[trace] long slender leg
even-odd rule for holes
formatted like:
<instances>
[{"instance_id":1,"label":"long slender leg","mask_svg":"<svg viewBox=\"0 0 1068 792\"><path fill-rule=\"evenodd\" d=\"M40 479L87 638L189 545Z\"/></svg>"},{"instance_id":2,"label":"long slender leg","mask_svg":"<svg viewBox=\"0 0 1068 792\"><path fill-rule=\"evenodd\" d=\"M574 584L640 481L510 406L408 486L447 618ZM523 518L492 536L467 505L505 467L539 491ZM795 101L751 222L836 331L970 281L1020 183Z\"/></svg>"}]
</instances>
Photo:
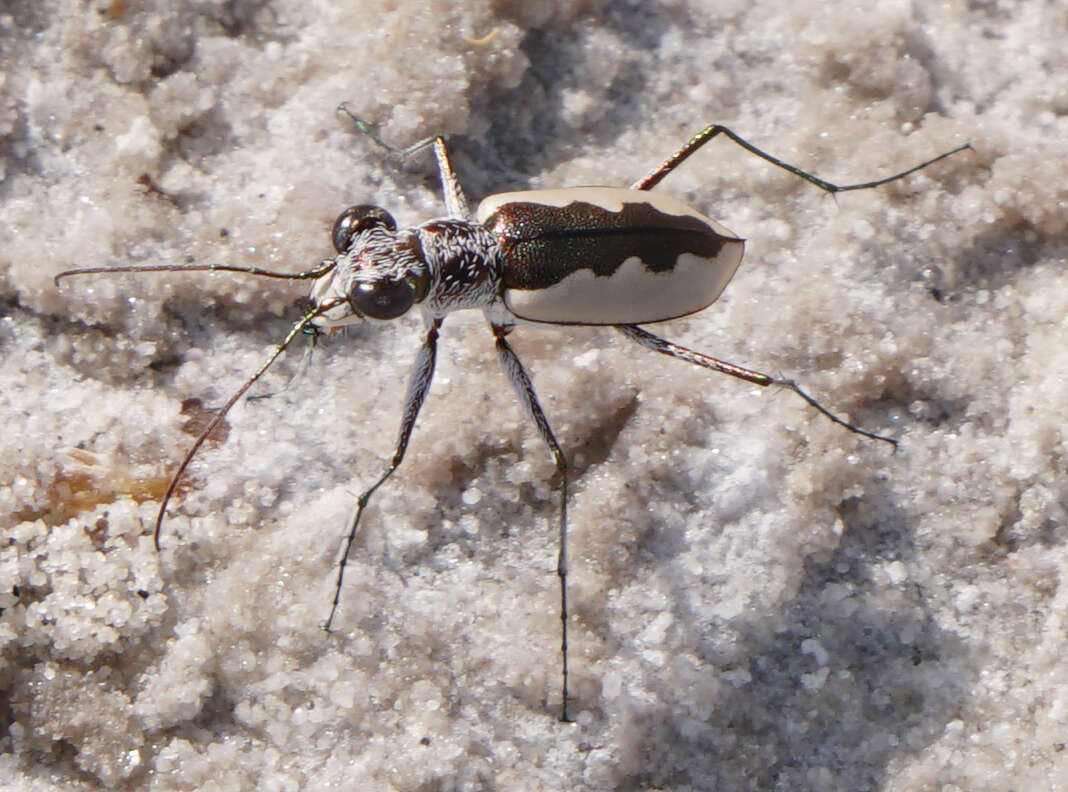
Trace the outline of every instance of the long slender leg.
<instances>
[{"instance_id":1,"label":"long slender leg","mask_svg":"<svg viewBox=\"0 0 1068 792\"><path fill-rule=\"evenodd\" d=\"M839 192L871 188L895 181L959 152L971 149L970 143L965 144L889 177L858 184L839 186L782 161L751 144L726 127L719 125L710 125L696 135L667 160L644 177L632 185L631 189L640 190L649 190L657 184L680 164L705 144L721 133L740 146L756 156L809 182L831 194Z\"/></svg>"},{"instance_id":2,"label":"long slender leg","mask_svg":"<svg viewBox=\"0 0 1068 792\"><path fill-rule=\"evenodd\" d=\"M434 318L427 329L424 343L419 352L412 370L406 395L400 429L392 460L386 470L358 499L357 506L339 563L335 592L329 615L323 627L326 632L330 630L340 599L343 579L349 553L357 535L361 518L374 492L391 476L401 463L420 410L431 385L435 366L438 332L443 320Z\"/></svg>"},{"instance_id":3,"label":"long slender leg","mask_svg":"<svg viewBox=\"0 0 1068 792\"><path fill-rule=\"evenodd\" d=\"M337 110L348 116L359 131L367 136L376 144L398 158L404 159L427 147L433 147L442 185L444 203L449 218L469 219L469 209L461 187L449 159L444 138L440 135L429 137L403 149L399 149L384 142L367 123L352 114L343 102Z\"/></svg>"},{"instance_id":4,"label":"long slender leg","mask_svg":"<svg viewBox=\"0 0 1068 792\"><path fill-rule=\"evenodd\" d=\"M629 339L651 350L673 357L762 386L777 385L790 389L831 421L859 435L889 443L896 449L897 440L864 430L836 416L803 390L792 380L780 379L699 353L675 344L650 333L634 325L615 325L616 329Z\"/></svg>"},{"instance_id":5,"label":"long slender leg","mask_svg":"<svg viewBox=\"0 0 1068 792\"><path fill-rule=\"evenodd\" d=\"M444 139L440 136L433 138L433 146L443 190L443 197L449 217L466 220L470 217L468 204L456 175L452 168L448 155Z\"/></svg>"},{"instance_id":6,"label":"long slender leg","mask_svg":"<svg viewBox=\"0 0 1068 792\"><path fill-rule=\"evenodd\" d=\"M492 324L499 360L526 411L534 422L540 435L548 446L561 479L559 538L559 551L557 569L560 585L561 611L562 698L561 721L568 721L568 653L567 630L568 621L566 580L567 576L567 479L568 467L565 455L555 438L539 402L531 380L520 360L505 338L515 326Z\"/></svg>"}]
</instances>

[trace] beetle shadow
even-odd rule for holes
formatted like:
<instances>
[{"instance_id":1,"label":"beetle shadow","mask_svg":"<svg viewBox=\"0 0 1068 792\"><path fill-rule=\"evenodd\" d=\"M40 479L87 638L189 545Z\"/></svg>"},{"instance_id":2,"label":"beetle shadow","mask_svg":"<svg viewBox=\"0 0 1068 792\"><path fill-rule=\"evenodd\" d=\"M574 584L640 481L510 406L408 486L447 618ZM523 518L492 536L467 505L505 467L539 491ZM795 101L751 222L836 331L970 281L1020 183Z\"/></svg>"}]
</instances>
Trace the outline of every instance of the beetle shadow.
<instances>
[{"instance_id":1,"label":"beetle shadow","mask_svg":"<svg viewBox=\"0 0 1068 792\"><path fill-rule=\"evenodd\" d=\"M903 272L905 277L923 280L932 299L945 306L963 303L973 308L970 297L980 290L995 292L1008 285L1013 285L1024 275L1043 261L1063 259L1068 251L1068 233L1040 236L1028 228L997 224L984 233L976 235L971 241L970 247L955 251L949 261L952 267L944 268L936 263L924 262L923 272Z\"/></svg>"},{"instance_id":2,"label":"beetle shadow","mask_svg":"<svg viewBox=\"0 0 1068 792\"><path fill-rule=\"evenodd\" d=\"M643 765L649 768L633 779L635 787L689 784L702 788L745 789L809 788L813 772L832 774L835 789L880 790L896 757L915 754L940 736L948 723L960 717L978 673L966 647L957 636L940 628L928 609L923 588L915 586L890 587L899 597L888 599L886 583L877 583L870 571L894 561L909 562L917 553L904 508L875 520L865 515L875 511L865 499L853 499L839 506L844 531L838 546L823 558L807 561L797 593L774 614L756 613L710 624L689 609L683 592L675 599L675 621L694 638L689 650L701 661L682 691L678 679L662 682L662 700L672 703L631 722L633 744L644 746ZM687 702L715 702L707 716L685 714ZM642 682L655 690L657 682Z\"/></svg>"}]
</instances>

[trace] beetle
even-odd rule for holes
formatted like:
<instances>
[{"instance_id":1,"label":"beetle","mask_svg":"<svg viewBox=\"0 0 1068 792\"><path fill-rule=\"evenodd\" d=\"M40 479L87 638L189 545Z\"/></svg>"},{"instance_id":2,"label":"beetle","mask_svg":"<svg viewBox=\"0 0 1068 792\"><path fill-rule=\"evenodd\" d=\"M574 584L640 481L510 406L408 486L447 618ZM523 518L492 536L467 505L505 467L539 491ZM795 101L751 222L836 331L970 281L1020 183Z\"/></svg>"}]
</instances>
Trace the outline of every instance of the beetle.
<instances>
[{"instance_id":1,"label":"beetle","mask_svg":"<svg viewBox=\"0 0 1068 792\"><path fill-rule=\"evenodd\" d=\"M778 378L681 347L638 326L690 315L709 306L719 297L742 261L744 240L721 224L667 194L649 191L703 145L721 134L758 157L832 194L876 187L902 178L972 146L967 143L891 176L859 184L839 186L778 160L721 125L708 125L660 165L628 188L586 187L509 192L489 196L481 202L473 219L441 136L430 137L402 150L387 145L368 124L340 106L358 129L380 147L402 158L431 147L442 185L446 215L403 230L384 208L367 204L349 207L335 221L330 236L336 254L308 271L293 273L226 265L156 265L85 268L61 272L56 279L93 273L164 271L225 271L279 278L312 280L311 308L298 320L264 363L218 411L181 461L161 502L153 533L157 550L166 508L189 464L213 429L299 334L322 332L364 320L393 320L418 307L424 322L424 337L412 369L394 451L386 470L359 496L338 565L334 596L324 628L329 631L339 607L346 562L370 498L400 466L434 373L439 331L447 314L464 309L481 309L490 326L501 366L550 453L560 479L558 575L560 584L562 720L568 721L567 499L568 463L544 413L526 369L507 340L517 325L608 325L645 348L761 386L779 385L791 390L832 421L853 432L895 445L897 441L862 429L838 418L791 380Z\"/></svg>"}]
</instances>

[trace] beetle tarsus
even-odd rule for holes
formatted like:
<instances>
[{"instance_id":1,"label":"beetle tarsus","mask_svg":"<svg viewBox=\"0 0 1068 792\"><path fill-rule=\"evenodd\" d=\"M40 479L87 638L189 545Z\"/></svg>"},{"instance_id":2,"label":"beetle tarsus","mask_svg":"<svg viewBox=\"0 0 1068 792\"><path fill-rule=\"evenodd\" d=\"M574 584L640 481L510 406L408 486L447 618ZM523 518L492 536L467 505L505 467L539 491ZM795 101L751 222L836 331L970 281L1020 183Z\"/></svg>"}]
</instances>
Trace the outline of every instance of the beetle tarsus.
<instances>
[{"instance_id":1,"label":"beetle tarsus","mask_svg":"<svg viewBox=\"0 0 1068 792\"><path fill-rule=\"evenodd\" d=\"M777 385L790 389L828 419L856 434L891 444L897 450L897 440L865 430L838 417L803 390L793 380L773 378L769 375L720 360L670 342L634 325L619 325L616 329L629 339L651 350L762 386Z\"/></svg>"},{"instance_id":2,"label":"beetle tarsus","mask_svg":"<svg viewBox=\"0 0 1068 792\"><path fill-rule=\"evenodd\" d=\"M663 163L640 180L633 184L631 190L650 190L686 159L718 135L722 134L752 154L806 181L831 194L842 192L873 188L901 179L953 155L973 148L969 142L891 176L867 182L849 185L838 185L824 179L783 161L755 146L725 126L714 124L708 126L696 135Z\"/></svg>"},{"instance_id":3,"label":"beetle tarsus","mask_svg":"<svg viewBox=\"0 0 1068 792\"><path fill-rule=\"evenodd\" d=\"M345 569L350 551L356 538L363 513L375 491L393 474L402 462L420 410L430 389L435 368L438 334L443 320L437 319L431 322L411 372L403 409L401 424L393 456L387 469L374 484L359 496L357 508L340 557L333 601L324 629L329 632L339 605Z\"/></svg>"}]
</instances>

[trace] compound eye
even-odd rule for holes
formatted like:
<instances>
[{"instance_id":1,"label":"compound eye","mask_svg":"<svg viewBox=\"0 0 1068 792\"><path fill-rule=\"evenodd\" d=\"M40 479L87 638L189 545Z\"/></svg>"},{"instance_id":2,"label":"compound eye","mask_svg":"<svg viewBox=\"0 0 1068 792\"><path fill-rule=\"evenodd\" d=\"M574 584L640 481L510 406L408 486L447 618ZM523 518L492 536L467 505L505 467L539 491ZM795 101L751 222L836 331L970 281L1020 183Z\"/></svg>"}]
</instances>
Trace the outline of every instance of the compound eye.
<instances>
[{"instance_id":1,"label":"compound eye","mask_svg":"<svg viewBox=\"0 0 1068 792\"><path fill-rule=\"evenodd\" d=\"M340 255L347 252L354 237L358 234L375 227L383 227L392 232L396 229L396 223L393 217L382 208L371 205L358 205L347 208L335 221L331 235L334 248Z\"/></svg>"},{"instance_id":2,"label":"compound eye","mask_svg":"<svg viewBox=\"0 0 1068 792\"><path fill-rule=\"evenodd\" d=\"M408 311L417 300L417 284L410 279L397 281L393 280L359 284L349 296L349 302L356 312L368 318L386 320L396 318Z\"/></svg>"}]
</instances>

